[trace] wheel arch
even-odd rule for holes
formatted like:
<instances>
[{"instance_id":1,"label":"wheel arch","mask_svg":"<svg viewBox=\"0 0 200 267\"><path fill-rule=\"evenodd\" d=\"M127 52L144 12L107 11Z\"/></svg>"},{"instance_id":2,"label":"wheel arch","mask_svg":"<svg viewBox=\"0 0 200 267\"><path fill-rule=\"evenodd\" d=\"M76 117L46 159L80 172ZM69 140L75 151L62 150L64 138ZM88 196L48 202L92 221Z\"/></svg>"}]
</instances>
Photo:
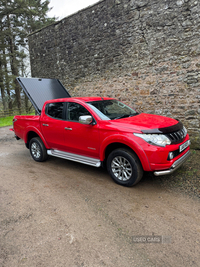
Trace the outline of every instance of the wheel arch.
<instances>
[{"instance_id":1,"label":"wheel arch","mask_svg":"<svg viewBox=\"0 0 200 267\"><path fill-rule=\"evenodd\" d=\"M105 145L105 142L102 151L101 149L100 157L104 167L106 164L107 159L109 155L113 150L121 148L129 150L136 155L140 162L144 171L151 171L151 170L148 158L147 158L146 154L140 145L135 142L136 141L131 140L131 142L127 142L130 140L124 140L120 139L120 140L111 141L106 143Z\"/></svg>"},{"instance_id":2,"label":"wheel arch","mask_svg":"<svg viewBox=\"0 0 200 267\"><path fill-rule=\"evenodd\" d=\"M35 137L39 137L42 141L43 142L45 147L46 147L47 150L49 147L45 140L43 136L38 130L39 129L35 128L33 129L28 129L26 133L25 142L26 147L29 149L29 144L31 139Z\"/></svg>"},{"instance_id":3,"label":"wheel arch","mask_svg":"<svg viewBox=\"0 0 200 267\"><path fill-rule=\"evenodd\" d=\"M119 142L114 142L116 143L111 143L106 147L105 152L105 159L107 159L107 158L112 151L116 149L122 148L131 150L133 151L129 146Z\"/></svg>"}]
</instances>

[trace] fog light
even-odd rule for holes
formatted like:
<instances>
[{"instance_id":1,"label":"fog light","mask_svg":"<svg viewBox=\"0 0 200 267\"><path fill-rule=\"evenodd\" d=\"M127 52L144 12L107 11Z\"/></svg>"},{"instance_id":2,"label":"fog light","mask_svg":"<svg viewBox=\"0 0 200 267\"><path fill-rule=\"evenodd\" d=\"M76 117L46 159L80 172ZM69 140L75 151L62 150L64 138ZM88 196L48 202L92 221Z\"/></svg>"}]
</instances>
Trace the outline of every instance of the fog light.
<instances>
[{"instance_id":1,"label":"fog light","mask_svg":"<svg viewBox=\"0 0 200 267\"><path fill-rule=\"evenodd\" d=\"M169 152L168 158L171 160L174 158L173 152Z\"/></svg>"}]
</instances>

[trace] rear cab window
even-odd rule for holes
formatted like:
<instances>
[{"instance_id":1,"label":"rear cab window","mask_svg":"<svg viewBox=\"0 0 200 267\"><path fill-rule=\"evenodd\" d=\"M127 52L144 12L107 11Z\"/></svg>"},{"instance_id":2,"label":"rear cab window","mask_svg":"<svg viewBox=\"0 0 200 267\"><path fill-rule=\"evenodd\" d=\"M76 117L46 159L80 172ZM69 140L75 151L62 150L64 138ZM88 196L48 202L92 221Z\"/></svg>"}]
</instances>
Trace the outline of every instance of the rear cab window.
<instances>
[{"instance_id":1,"label":"rear cab window","mask_svg":"<svg viewBox=\"0 0 200 267\"><path fill-rule=\"evenodd\" d=\"M64 102L54 102L56 103L51 103L47 104L45 110L45 114L50 117L56 119L63 119L64 111Z\"/></svg>"}]
</instances>

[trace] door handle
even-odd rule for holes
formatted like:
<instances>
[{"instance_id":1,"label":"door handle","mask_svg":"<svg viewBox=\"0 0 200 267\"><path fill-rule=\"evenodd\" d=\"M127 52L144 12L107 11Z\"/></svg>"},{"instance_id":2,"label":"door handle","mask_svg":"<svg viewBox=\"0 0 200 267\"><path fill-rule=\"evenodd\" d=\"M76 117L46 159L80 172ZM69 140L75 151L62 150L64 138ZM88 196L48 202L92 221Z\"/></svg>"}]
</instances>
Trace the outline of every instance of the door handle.
<instances>
[{"instance_id":1,"label":"door handle","mask_svg":"<svg viewBox=\"0 0 200 267\"><path fill-rule=\"evenodd\" d=\"M65 127L65 130L70 130L71 132L72 128Z\"/></svg>"},{"instance_id":2,"label":"door handle","mask_svg":"<svg viewBox=\"0 0 200 267\"><path fill-rule=\"evenodd\" d=\"M50 126L47 124L43 124L43 126L48 126L46 127Z\"/></svg>"}]
</instances>

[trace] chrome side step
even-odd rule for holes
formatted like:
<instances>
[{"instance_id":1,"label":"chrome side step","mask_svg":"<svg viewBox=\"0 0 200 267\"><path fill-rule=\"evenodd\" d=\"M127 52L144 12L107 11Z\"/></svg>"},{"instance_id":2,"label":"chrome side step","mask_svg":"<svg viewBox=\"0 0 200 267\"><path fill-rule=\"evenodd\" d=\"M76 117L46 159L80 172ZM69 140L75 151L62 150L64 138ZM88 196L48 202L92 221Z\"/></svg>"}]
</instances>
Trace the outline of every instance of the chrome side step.
<instances>
[{"instance_id":1,"label":"chrome side step","mask_svg":"<svg viewBox=\"0 0 200 267\"><path fill-rule=\"evenodd\" d=\"M76 154L65 152L57 150L47 150L47 154L53 156L69 160L82 163L88 165L96 167L100 167L101 165L101 161L99 159L83 156Z\"/></svg>"}]
</instances>

